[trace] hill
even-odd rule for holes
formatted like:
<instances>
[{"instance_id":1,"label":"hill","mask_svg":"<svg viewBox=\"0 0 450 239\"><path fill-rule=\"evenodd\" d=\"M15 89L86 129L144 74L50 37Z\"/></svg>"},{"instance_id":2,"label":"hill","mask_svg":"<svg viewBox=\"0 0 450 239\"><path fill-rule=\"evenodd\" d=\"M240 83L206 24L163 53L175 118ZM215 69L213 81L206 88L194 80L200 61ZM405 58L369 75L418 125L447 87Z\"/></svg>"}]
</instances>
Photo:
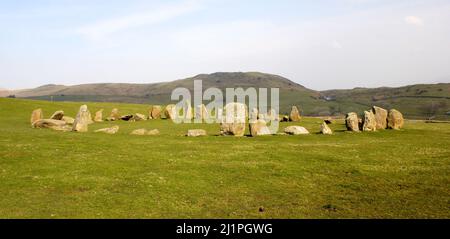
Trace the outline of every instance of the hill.
<instances>
[{"instance_id":1,"label":"hill","mask_svg":"<svg viewBox=\"0 0 450 239\"><path fill-rule=\"evenodd\" d=\"M342 115L350 111L361 112L375 105L387 108L396 108L404 113L408 118L423 118L434 117L438 119L450 119L446 113L450 110L450 84L415 85L397 88L377 88L373 89L357 88L349 90L338 90L318 91L312 90L283 77L275 75L255 72L236 72L232 73L220 72L222 73L202 74L188 78L169 82L149 84L132 84L116 83L86 84L70 86L58 85L46 85L32 89L2 93L2 97L13 94L17 97L35 99L61 101L81 101L114 102L149 104L171 104L170 97L172 90L178 87L184 87L193 90L193 80L203 80L203 89L214 87L221 89L243 87L244 89L249 87L262 88L280 88L280 113L288 113L292 105L298 105L304 115L317 115L321 116L336 115Z\"/></svg>"}]
</instances>

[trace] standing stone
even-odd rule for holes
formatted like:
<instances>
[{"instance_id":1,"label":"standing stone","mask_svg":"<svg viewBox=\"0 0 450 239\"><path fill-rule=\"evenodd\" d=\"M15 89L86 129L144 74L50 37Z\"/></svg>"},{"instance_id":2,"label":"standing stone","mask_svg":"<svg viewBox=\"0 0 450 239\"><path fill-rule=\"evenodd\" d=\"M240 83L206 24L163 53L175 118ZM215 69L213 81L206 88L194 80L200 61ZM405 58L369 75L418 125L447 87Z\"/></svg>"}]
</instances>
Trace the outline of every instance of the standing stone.
<instances>
[{"instance_id":1,"label":"standing stone","mask_svg":"<svg viewBox=\"0 0 450 239\"><path fill-rule=\"evenodd\" d=\"M376 129L379 130L386 129L387 127L387 121L388 111L382 108L375 106L373 106L372 111L375 116L376 124Z\"/></svg>"},{"instance_id":2,"label":"standing stone","mask_svg":"<svg viewBox=\"0 0 450 239\"><path fill-rule=\"evenodd\" d=\"M101 132L109 134L116 134L119 130L119 126L115 125L117 126L115 126L108 128L99 129L93 132Z\"/></svg>"},{"instance_id":3,"label":"standing stone","mask_svg":"<svg viewBox=\"0 0 450 239\"><path fill-rule=\"evenodd\" d=\"M266 119L270 121L280 121L280 117L279 116L275 110L276 109L270 109L266 115Z\"/></svg>"},{"instance_id":4,"label":"standing stone","mask_svg":"<svg viewBox=\"0 0 450 239\"><path fill-rule=\"evenodd\" d=\"M176 119L174 118L178 115L176 111L176 105L172 104L170 104L166 106L164 113L167 119Z\"/></svg>"},{"instance_id":5,"label":"standing stone","mask_svg":"<svg viewBox=\"0 0 450 239\"><path fill-rule=\"evenodd\" d=\"M111 112L110 116L108 118L109 121L115 121L120 120L119 110L116 108L114 108Z\"/></svg>"},{"instance_id":6,"label":"standing stone","mask_svg":"<svg viewBox=\"0 0 450 239\"><path fill-rule=\"evenodd\" d=\"M257 108L253 108L250 112L249 116L249 120L257 120L258 118L258 113L259 113Z\"/></svg>"},{"instance_id":7,"label":"standing stone","mask_svg":"<svg viewBox=\"0 0 450 239\"><path fill-rule=\"evenodd\" d=\"M376 131L376 121L375 116L372 111L364 111L364 117L362 130L365 131Z\"/></svg>"},{"instance_id":8,"label":"standing stone","mask_svg":"<svg viewBox=\"0 0 450 239\"><path fill-rule=\"evenodd\" d=\"M161 118L161 114L162 108L160 105L154 105L153 107L152 105L151 114L152 119L159 119Z\"/></svg>"},{"instance_id":9,"label":"standing stone","mask_svg":"<svg viewBox=\"0 0 450 239\"><path fill-rule=\"evenodd\" d=\"M356 113L352 112L348 113L347 113L345 122L347 130L357 132L359 131L358 115Z\"/></svg>"},{"instance_id":10,"label":"standing stone","mask_svg":"<svg viewBox=\"0 0 450 239\"><path fill-rule=\"evenodd\" d=\"M309 134L309 132L306 128L299 126L287 126L284 131L286 134L295 135L300 135Z\"/></svg>"},{"instance_id":11,"label":"standing stone","mask_svg":"<svg viewBox=\"0 0 450 239\"><path fill-rule=\"evenodd\" d=\"M72 131L81 132L87 132L88 130L88 126L92 120L90 117L91 117L90 113L88 109L87 105L82 105L80 108L78 113L73 124Z\"/></svg>"},{"instance_id":12,"label":"standing stone","mask_svg":"<svg viewBox=\"0 0 450 239\"><path fill-rule=\"evenodd\" d=\"M192 119L193 117L192 107L190 101L186 100L184 103L183 112L184 110L184 118L187 119Z\"/></svg>"},{"instance_id":13,"label":"standing stone","mask_svg":"<svg viewBox=\"0 0 450 239\"><path fill-rule=\"evenodd\" d=\"M205 105L203 104L196 106L195 114L195 118L197 119L206 120L209 118L209 115Z\"/></svg>"},{"instance_id":14,"label":"standing stone","mask_svg":"<svg viewBox=\"0 0 450 239\"><path fill-rule=\"evenodd\" d=\"M221 135L244 136L245 132L246 118L246 105L241 103L236 103L228 103L225 107L225 118L221 121L220 125L220 129Z\"/></svg>"},{"instance_id":15,"label":"standing stone","mask_svg":"<svg viewBox=\"0 0 450 239\"><path fill-rule=\"evenodd\" d=\"M187 134L185 135L189 137L194 137L205 136L207 135L206 131L202 129L191 129L193 130L188 130Z\"/></svg>"},{"instance_id":16,"label":"standing stone","mask_svg":"<svg viewBox=\"0 0 450 239\"><path fill-rule=\"evenodd\" d=\"M323 122L321 125L320 130L322 134L327 135L332 135L333 133L331 129L326 122Z\"/></svg>"},{"instance_id":17,"label":"standing stone","mask_svg":"<svg viewBox=\"0 0 450 239\"><path fill-rule=\"evenodd\" d=\"M36 109L32 112L30 122L33 126L33 123L39 120L43 119L43 113L42 109L38 108L40 109Z\"/></svg>"},{"instance_id":18,"label":"standing stone","mask_svg":"<svg viewBox=\"0 0 450 239\"><path fill-rule=\"evenodd\" d=\"M267 127L266 122L262 119L255 120L251 119L249 123L250 132L251 136L255 137L256 136L267 135L271 135L270 129Z\"/></svg>"},{"instance_id":19,"label":"standing stone","mask_svg":"<svg viewBox=\"0 0 450 239\"><path fill-rule=\"evenodd\" d=\"M95 113L94 121L97 122L102 122L103 120L103 109L100 110Z\"/></svg>"},{"instance_id":20,"label":"standing stone","mask_svg":"<svg viewBox=\"0 0 450 239\"><path fill-rule=\"evenodd\" d=\"M292 106L292 107L289 117L290 121L291 121L295 122L300 121L301 117L298 109L296 106Z\"/></svg>"},{"instance_id":21,"label":"standing stone","mask_svg":"<svg viewBox=\"0 0 450 239\"><path fill-rule=\"evenodd\" d=\"M62 120L62 119L64 116L64 111L60 110L58 111L57 111L49 118L51 119L58 120Z\"/></svg>"},{"instance_id":22,"label":"standing stone","mask_svg":"<svg viewBox=\"0 0 450 239\"><path fill-rule=\"evenodd\" d=\"M388 128L397 130L402 128L404 124L404 119L402 113L394 109L391 109L388 114Z\"/></svg>"},{"instance_id":23,"label":"standing stone","mask_svg":"<svg viewBox=\"0 0 450 239\"><path fill-rule=\"evenodd\" d=\"M215 122L222 122L223 118L223 108L217 108L216 110L216 114L215 116L217 121Z\"/></svg>"}]
</instances>

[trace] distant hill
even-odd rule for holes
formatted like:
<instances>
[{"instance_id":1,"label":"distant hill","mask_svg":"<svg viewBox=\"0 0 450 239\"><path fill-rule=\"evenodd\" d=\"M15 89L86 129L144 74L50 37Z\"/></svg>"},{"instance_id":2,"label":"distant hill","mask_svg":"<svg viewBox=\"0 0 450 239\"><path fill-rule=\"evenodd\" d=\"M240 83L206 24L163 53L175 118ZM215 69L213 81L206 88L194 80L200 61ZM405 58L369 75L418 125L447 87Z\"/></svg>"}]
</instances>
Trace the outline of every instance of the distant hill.
<instances>
[{"instance_id":1,"label":"distant hill","mask_svg":"<svg viewBox=\"0 0 450 239\"><path fill-rule=\"evenodd\" d=\"M397 108L410 118L424 118L432 116L442 119L450 119L446 113L450 110L450 84L415 85L397 88L376 88L372 89L358 88L347 90L314 91L280 76L255 72L241 72L225 73L201 74L190 78L169 82L149 84L128 84L118 83L86 84L70 86L58 85L45 85L32 89L16 91L0 91L0 96L5 96L13 94L17 97L22 98L38 99L60 101L82 101L115 102L154 104L164 104L171 103L170 98L172 90L178 87L184 87L193 90L193 80L203 80L203 89L214 87L221 89L241 87L245 89L249 87L262 88L280 88L280 109L281 113L287 113L292 105L298 105L304 115L318 115L322 116L333 115L341 115L351 111L360 112L369 109L372 105L376 105L387 108Z\"/></svg>"}]
</instances>

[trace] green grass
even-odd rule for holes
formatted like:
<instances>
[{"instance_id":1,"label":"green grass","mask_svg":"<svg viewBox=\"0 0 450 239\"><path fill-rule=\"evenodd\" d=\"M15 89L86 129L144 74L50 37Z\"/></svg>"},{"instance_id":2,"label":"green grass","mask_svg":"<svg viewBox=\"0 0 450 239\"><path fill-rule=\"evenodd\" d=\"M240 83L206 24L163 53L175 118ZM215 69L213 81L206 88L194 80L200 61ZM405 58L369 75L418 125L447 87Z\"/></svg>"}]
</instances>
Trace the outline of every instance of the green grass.
<instances>
[{"instance_id":1,"label":"green grass","mask_svg":"<svg viewBox=\"0 0 450 239\"><path fill-rule=\"evenodd\" d=\"M42 107L46 117L61 109L73 117L81 104L10 99L0 99L0 218L7 218L450 218L450 124L427 124L416 121L407 121L404 130L369 133L347 133L341 120L330 126L336 135L326 136L317 134L321 120L309 117L298 123L282 123L281 128L291 125L302 125L311 131L312 135L292 136L244 137L240 138L216 136L219 130L218 125L178 125L166 120L155 120L143 122L107 122L91 125L88 133L59 132L46 129L32 129L29 124L31 110ZM140 105L104 103L88 103L91 113L103 107L106 114L116 107L123 113L146 113L148 106ZM137 128L160 129L161 136L130 136L130 132ZM189 129L203 128L212 136L197 138L189 138L182 136ZM115 136L92 132L93 130L118 124L121 130ZM259 212L259 207L265 207L264 212Z\"/></svg>"}]
</instances>

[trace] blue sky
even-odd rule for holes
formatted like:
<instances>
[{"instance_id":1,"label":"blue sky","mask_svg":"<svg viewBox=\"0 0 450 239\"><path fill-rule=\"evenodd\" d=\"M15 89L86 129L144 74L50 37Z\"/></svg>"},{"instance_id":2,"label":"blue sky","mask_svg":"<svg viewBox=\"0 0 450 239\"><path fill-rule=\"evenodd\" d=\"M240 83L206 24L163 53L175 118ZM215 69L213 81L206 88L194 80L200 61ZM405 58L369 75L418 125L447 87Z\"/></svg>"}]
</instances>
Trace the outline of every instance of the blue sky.
<instances>
[{"instance_id":1,"label":"blue sky","mask_svg":"<svg viewBox=\"0 0 450 239\"><path fill-rule=\"evenodd\" d=\"M450 82L450 0L436 0L321 0L317 1L283 0L278 1L252 0L243 1L227 0L126 1L110 0L24 0L10 1L0 0L0 88L17 89L34 87L45 84L74 84L104 82L121 82L148 83L174 80L188 77L198 74L225 71L257 71L282 75L311 89L320 89L389 86L397 86L418 83Z\"/></svg>"}]
</instances>

